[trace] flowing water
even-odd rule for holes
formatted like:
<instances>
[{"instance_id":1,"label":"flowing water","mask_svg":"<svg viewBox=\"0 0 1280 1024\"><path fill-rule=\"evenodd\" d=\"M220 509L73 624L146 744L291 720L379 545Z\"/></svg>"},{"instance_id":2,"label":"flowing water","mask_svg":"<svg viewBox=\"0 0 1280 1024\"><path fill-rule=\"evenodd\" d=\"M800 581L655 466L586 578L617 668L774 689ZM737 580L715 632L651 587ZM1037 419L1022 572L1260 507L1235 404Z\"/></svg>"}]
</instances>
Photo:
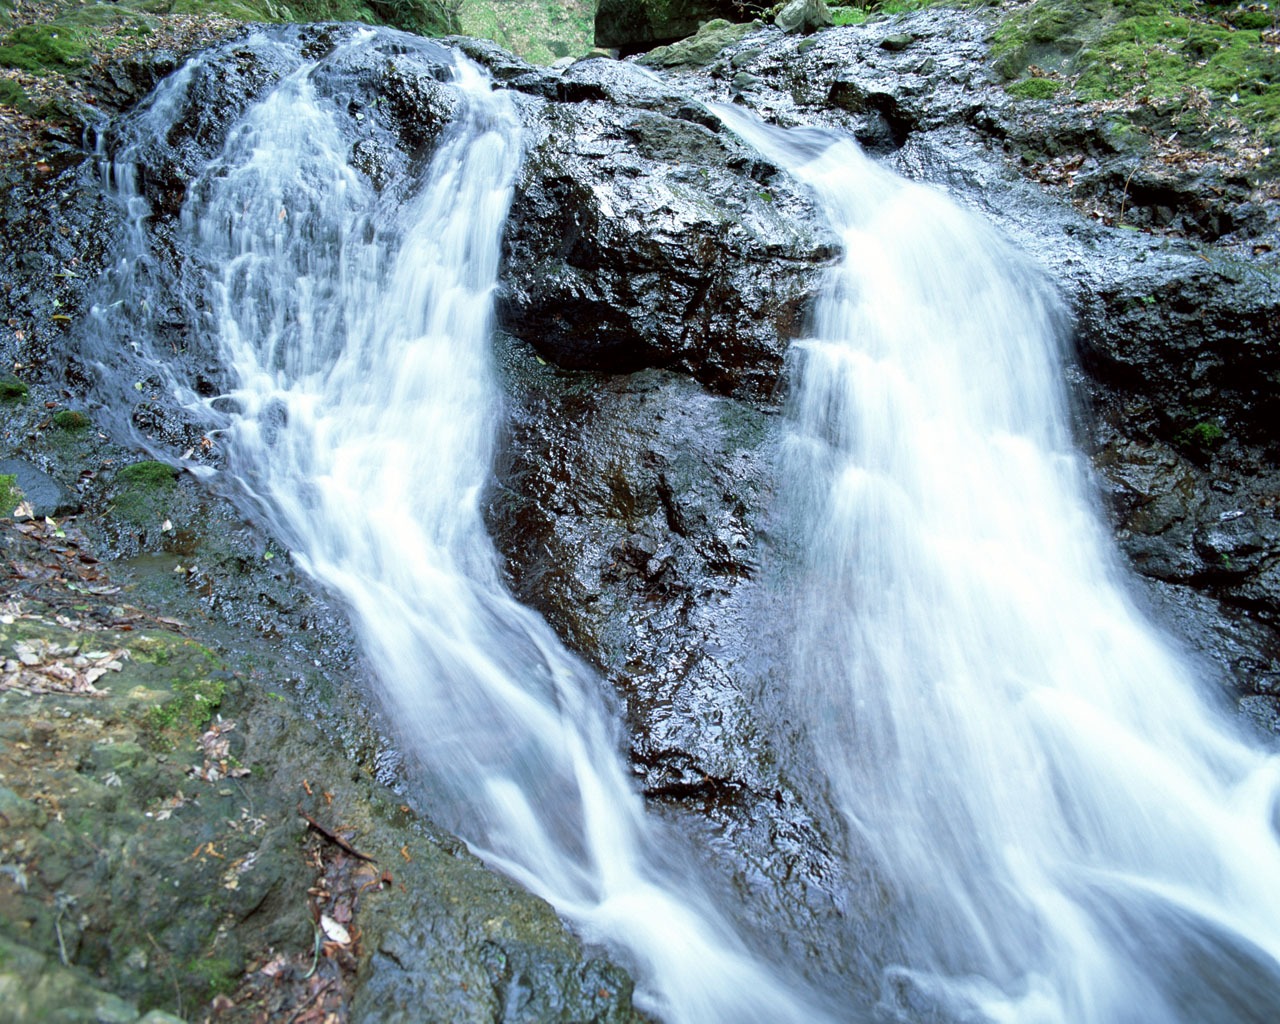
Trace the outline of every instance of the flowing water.
<instances>
[{"instance_id":1,"label":"flowing water","mask_svg":"<svg viewBox=\"0 0 1280 1024\"><path fill-rule=\"evenodd\" d=\"M790 690L822 786L812 805L833 807L851 858L870 858L887 892L889 949L876 994L832 1009L793 969L768 964L735 934L681 839L649 818L627 781L615 719L594 675L565 650L543 621L508 596L480 512L502 405L489 350L501 235L522 153L512 101L460 58L453 66L456 112L426 167L378 193L348 162L347 97L316 85L331 64L380 39L369 33L313 64L300 60L237 121L221 153L188 187L179 230L187 257L181 272L189 322L233 382L216 400L169 376L172 395L216 427L228 477L303 567L345 603L431 810L491 862L548 899L589 937L608 942L639 975L642 1005L670 1023L861 1019L1142 1024L1270 1021L1280 1000L1280 861L1275 832L1277 765L1240 744L1196 699L1188 668L1126 600L1065 424L1058 311L1046 290L990 232L935 193L897 180L843 141L764 128L727 109L733 128L811 186L847 244L807 339L796 345L781 515L804 548L790 574L797 627ZM148 205L138 191L138 148L105 161L135 230L97 314L102 356L125 337L164 379L164 345L136 327L138 310L160 305L162 264L147 253ZM163 136L200 68L194 64L164 84L136 127L138 138Z\"/></svg>"},{"instance_id":2,"label":"flowing water","mask_svg":"<svg viewBox=\"0 0 1280 1024\"><path fill-rule=\"evenodd\" d=\"M1185 662L1126 598L1079 459L1071 450L1062 380L1061 318L1046 288L992 231L934 191L906 183L868 160L853 143L809 130L782 132L727 107L719 112L735 131L812 187L844 242L845 254L819 302L812 336L794 346L784 515L803 542L791 683L794 703L853 849L872 857L892 896L899 963L885 965L879 1011L889 1018L1061 1023L1270 1022L1280 1011L1280 849L1275 832L1280 764L1246 747L1199 700Z\"/></svg>"},{"instance_id":3,"label":"flowing water","mask_svg":"<svg viewBox=\"0 0 1280 1024\"><path fill-rule=\"evenodd\" d=\"M649 819L628 781L614 718L601 697L601 681L564 649L546 623L507 595L481 513L501 404L492 363L492 306L504 224L522 154L519 125L509 95L495 91L473 66L458 58L454 72L458 108L421 177L378 195L348 163L350 144L339 128L347 100L316 88L319 66L304 63L256 102L233 129L222 153L189 187L181 224L193 254L185 275L197 282L197 322L235 384L207 405L235 408L218 430L230 473L298 563L346 604L432 815L452 828L486 859L547 899L589 938L608 942L638 975L638 1003L671 1022L818 1020L805 994L746 949L698 882L701 869L681 838ZM148 215L125 151L111 174L137 223ZM141 134L164 133L184 79L168 82ZM324 60L330 65L374 39L371 32ZM145 286L137 272L121 276L131 289ZM195 393L175 382L177 397L192 402Z\"/></svg>"}]
</instances>

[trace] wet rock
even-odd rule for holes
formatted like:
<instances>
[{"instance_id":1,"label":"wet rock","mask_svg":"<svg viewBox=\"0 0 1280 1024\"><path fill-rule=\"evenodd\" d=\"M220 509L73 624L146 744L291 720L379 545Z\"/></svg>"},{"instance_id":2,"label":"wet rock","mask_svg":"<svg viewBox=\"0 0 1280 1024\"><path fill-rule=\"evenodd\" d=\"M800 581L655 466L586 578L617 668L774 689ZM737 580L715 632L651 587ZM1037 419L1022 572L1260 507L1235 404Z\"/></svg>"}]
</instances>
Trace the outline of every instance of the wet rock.
<instances>
[{"instance_id":1,"label":"wet rock","mask_svg":"<svg viewBox=\"0 0 1280 1024\"><path fill-rule=\"evenodd\" d=\"M576 86L595 85L597 100L568 104L545 104L538 108L506 235L499 318L504 328L534 344L545 358L565 367L628 370L651 366L679 368L718 391L766 396L774 390L787 340L798 335L810 297L835 249L833 236L813 218L811 201L769 166L667 90L614 63L592 61L574 66Z\"/></svg>"},{"instance_id":2,"label":"wet rock","mask_svg":"<svg viewBox=\"0 0 1280 1024\"><path fill-rule=\"evenodd\" d=\"M837 893L869 891L844 877L829 837L818 834L791 785L803 759L776 746L785 736L765 725L783 719L784 688L774 676L787 642L782 618L770 612L762 560L773 544L767 513L773 478L778 418L752 403L711 393L678 373L655 370L620 375L556 370L539 364L528 347L517 342L505 351L505 370L515 405L487 515L517 596L542 612L569 644L596 665L625 703L631 769L653 805L667 808L684 829L704 833L720 870L753 893L746 912L776 955L820 964L834 976L856 956ZM787 896L787 885L799 885L808 894L803 903ZM782 935L769 921L792 920L796 927Z\"/></svg>"},{"instance_id":3,"label":"wet rock","mask_svg":"<svg viewBox=\"0 0 1280 1024\"><path fill-rule=\"evenodd\" d=\"M16 477L16 486L31 507L31 514L37 518L58 517L75 513L79 507L78 499L69 489L30 463L19 459L0 459L0 475L12 475Z\"/></svg>"}]
</instances>

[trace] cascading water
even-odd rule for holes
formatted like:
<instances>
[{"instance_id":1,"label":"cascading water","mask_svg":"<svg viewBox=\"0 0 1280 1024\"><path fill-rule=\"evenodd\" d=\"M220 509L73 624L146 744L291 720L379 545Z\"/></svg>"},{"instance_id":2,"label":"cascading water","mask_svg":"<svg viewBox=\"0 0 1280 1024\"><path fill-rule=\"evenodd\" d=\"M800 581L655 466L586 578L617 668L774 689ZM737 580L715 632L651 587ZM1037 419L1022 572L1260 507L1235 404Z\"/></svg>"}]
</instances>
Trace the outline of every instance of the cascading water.
<instances>
[{"instance_id":1,"label":"cascading water","mask_svg":"<svg viewBox=\"0 0 1280 1024\"><path fill-rule=\"evenodd\" d=\"M546 624L506 594L481 514L500 403L491 362L492 307L502 230L521 156L519 127L510 100L461 59L456 66L457 111L421 180L379 194L348 163L349 146L337 124L346 100L320 94L316 64L301 65L258 101L231 131L223 152L190 186L181 219L194 253L184 275L197 281L199 312L191 312L236 385L215 404L239 409L220 423L228 469L299 563L346 603L407 754L425 774L429 808L487 859L543 896L587 934L620 949L638 974L641 1005L671 1022L819 1020L807 996L747 951L698 883L699 867L678 836L649 820L628 784L615 731L593 675L562 647ZM142 135L166 132L169 103L160 101ZM137 181L127 168L114 174L117 182ZM134 194L130 214L146 217ZM372 32L346 45L369 46Z\"/></svg>"},{"instance_id":2,"label":"cascading water","mask_svg":"<svg viewBox=\"0 0 1280 1024\"><path fill-rule=\"evenodd\" d=\"M845 254L818 307L814 335L793 348L794 389L783 468L791 525L804 552L797 594L793 701L852 847L873 858L889 892L899 963L885 965L878 1012L889 1019L1134 1024L1274 1021L1280 1001L1280 854L1275 825L1280 765L1244 745L1197 700L1188 667L1126 599L1067 431L1058 315L1044 288L990 230L933 191L907 184L869 161L852 143L810 131L766 128L733 107L720 114L738 134L811 186L845 241Z\"/></svg>"}]
</instances>

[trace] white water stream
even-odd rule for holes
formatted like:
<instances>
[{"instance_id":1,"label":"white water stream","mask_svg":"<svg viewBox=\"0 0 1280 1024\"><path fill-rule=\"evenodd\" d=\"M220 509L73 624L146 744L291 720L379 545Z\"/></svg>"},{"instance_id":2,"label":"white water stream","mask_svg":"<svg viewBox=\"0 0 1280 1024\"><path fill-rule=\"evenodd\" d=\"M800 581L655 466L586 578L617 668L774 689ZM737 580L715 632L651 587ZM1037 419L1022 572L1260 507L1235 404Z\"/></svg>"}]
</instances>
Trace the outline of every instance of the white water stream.
<instances>
[{"instance_id":1,"label":"white water stream","mask_svg":"<svg viewBox=\"0 0 1280 1024\"><path fill-rule=\"evenodd\" d=\"M1035 1024L1218 1024L1280 1020L1280 850L1276 829L1280 762L1249 749L1199 698L1184 661L1128 601L1068 431L1058 317L1045 287L990 229L934 191L904 182L865 157L851 141L764 127L733 107L719 112L736 132L812 187L844 241L845 253L818 307L814 335L795 346L791 426L784 458L787 516L804 545L791 692L839 812L859 851L870 852L891 891L901 963L885 966L880 1011L892 1019L917 1020L936 1007L945 1018Z\"/></svg>"}]
</instances>

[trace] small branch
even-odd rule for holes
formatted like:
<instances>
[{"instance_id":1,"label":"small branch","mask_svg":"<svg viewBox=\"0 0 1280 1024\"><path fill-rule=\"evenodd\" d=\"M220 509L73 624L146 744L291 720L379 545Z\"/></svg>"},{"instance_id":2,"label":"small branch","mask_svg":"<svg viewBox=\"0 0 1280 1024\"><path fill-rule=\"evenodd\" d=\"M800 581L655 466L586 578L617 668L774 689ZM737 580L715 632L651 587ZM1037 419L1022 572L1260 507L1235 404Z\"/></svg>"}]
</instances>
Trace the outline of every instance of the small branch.
<instances>
[{"instance_id":1,"label":"small branch","mask_svg":"<svg viewBox=\"0 0 1280 1024\"><path fill-rule=\"evenodd\" d=\"M322 825L308 814L304 812L299 804L296 811L307 823L309 827L340 848L350 855L360 860L371 863L377 863L376 858L360 852L339 835Z\"/></svg>"},{"instance_id":2,"label":"small branch","mask_svg":"<svg viewBox=\"0 0 1280 1024\"><path fill-rule=\"evenodd\" d=\"M1141 165L1141 160L1140 160L1129 173L1125 180L1119 212L1117 220L1117 226L1122 226L1124 217L1125 207L1127 203L1130 183L1134 175Z\"/></svg>"}]
</instances>

